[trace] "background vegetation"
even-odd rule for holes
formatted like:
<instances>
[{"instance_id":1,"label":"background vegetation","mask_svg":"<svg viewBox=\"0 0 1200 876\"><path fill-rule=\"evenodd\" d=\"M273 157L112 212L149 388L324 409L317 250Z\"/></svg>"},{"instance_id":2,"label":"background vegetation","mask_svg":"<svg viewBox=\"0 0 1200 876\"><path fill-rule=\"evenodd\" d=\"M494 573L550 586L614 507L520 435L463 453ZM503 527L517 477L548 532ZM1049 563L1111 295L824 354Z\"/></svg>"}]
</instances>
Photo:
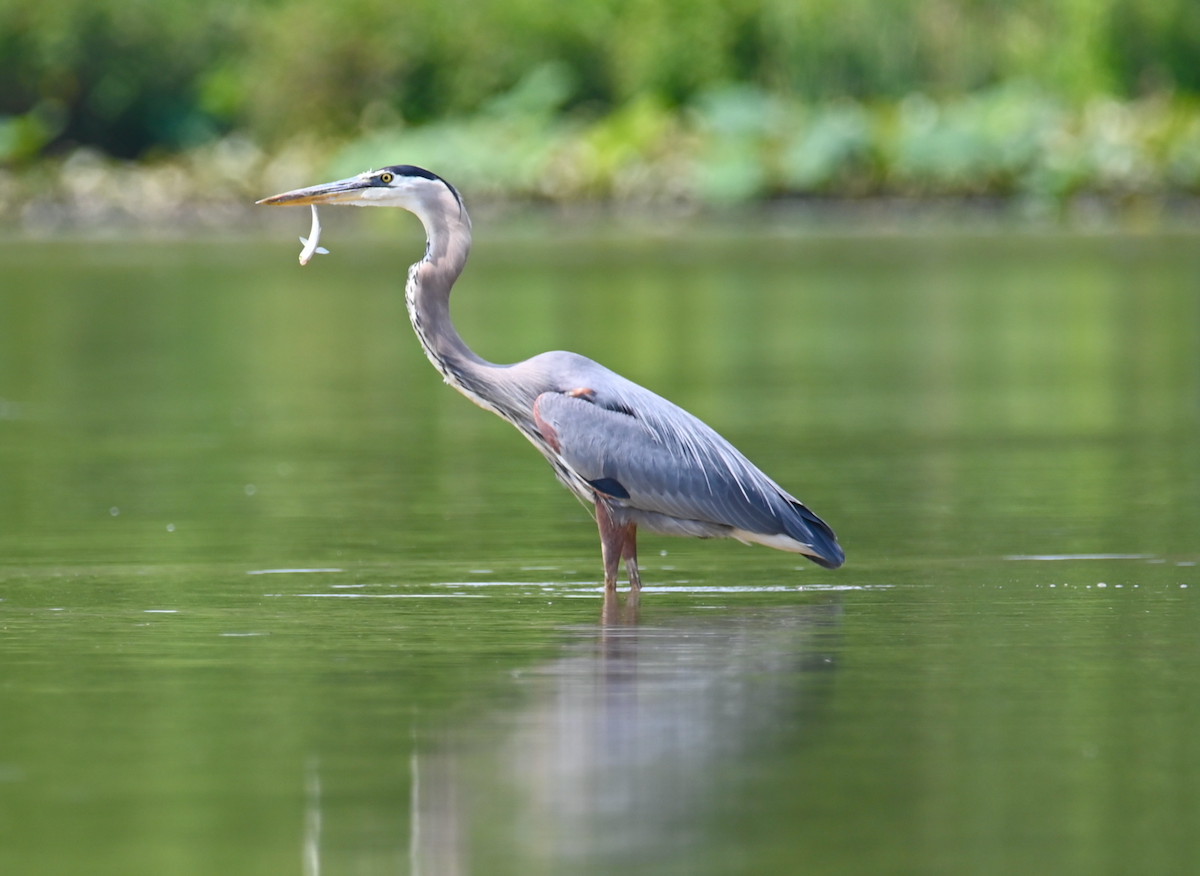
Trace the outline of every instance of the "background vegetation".
<instances>
[{"instance_id":1,"label":"background vegetation","mask_svg":"<svg viewBox=\"0 0 1200 876\"><path fill-rule=\"evenodd\" d=\"M399 160L427 161L488 195L553 198L657 198L726 201L786 194L1023 194L1056 200L1080 191L1165 192L1200 188L1200 4L1187 0L553 0L0 0L0 164L0 210L50 190L59 201L78 196L76 181L63 179L64 160L86 164L95 190L123 169L109 159L175 168L156 179L177 195L198 166L235 186L254 186L285 168L345 172Z\"/></svg>"}]
</instances>

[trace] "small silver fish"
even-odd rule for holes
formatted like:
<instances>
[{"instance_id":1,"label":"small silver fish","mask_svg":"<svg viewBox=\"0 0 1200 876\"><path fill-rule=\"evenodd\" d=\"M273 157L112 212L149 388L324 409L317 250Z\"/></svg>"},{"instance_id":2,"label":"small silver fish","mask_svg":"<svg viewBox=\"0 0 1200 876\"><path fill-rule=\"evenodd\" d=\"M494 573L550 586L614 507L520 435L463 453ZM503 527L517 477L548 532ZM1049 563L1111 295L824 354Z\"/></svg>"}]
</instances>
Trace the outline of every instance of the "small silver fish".
<instances>
[{"instance_id":1,"label":"small silver fish","mask_svg":"<svg viewBox=\"0 0 1200 876\"><path fill-rule=\"evenodd\" d=\"M316 204L311 206L312 214L312 223L309 238L302 237L298 238L304 246L299 256L299 262L302 266L307 265L315 253L328 254L329 250L318 245L321 231L321 227Z\"/></svg>"}]
</instances>

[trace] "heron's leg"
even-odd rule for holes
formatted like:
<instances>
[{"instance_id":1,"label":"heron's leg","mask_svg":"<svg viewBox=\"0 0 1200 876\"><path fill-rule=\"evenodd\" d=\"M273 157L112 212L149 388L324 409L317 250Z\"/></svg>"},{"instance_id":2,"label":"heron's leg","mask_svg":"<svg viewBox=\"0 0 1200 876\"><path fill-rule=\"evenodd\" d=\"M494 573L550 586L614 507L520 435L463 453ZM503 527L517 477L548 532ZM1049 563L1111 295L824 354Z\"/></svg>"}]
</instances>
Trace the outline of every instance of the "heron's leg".
<instances>
[{"instance_id":1,"label":"heron's leg","mask_svg":"<svg viewBox=\"0 0 1200 876\"><path fill-rule=\"evenodd\" d=\"M637 560L636 524L631 523L626 526L626 534L622 547L622 558L624 559L630 586L630 592L635 593L641 589L641 583Z\"/></svg>"},{"instance_id":2,"label":"heron's leg","mask_svg":"<svg viewBox=\"0 0 1200 876\"><path fill-rule=\"evenodd\" d=\"M618 525L613 519L607 507L602 500L595 503L597 521L601 542L605 579L605 591L615 592L616 586L616 576L621 557L625 535L625 527Z\"/></svg>"}]
</instances>

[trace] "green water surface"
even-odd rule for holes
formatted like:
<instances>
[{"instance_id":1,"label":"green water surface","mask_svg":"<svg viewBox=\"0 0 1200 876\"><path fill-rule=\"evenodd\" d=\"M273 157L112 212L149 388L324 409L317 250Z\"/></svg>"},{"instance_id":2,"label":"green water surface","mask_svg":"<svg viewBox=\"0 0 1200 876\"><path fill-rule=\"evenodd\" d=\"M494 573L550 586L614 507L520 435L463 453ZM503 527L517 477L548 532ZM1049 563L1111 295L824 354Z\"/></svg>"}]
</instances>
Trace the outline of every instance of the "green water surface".
<instances>
[{"instance_id":1,"label":"green water surface","mask_svg":"<svg viewBox=\"0 0 1200 876\"><path fill-rule=\"evenodd\" d=\"M556 347L584 353L697 413L834 526L849 557L844 569L826 572L793 555L730 543L641 537L645 595L602 624L595 525L521 436L441 383L410 333L401 292L408 262L421 254L419 230L407 224L393 239L325 239L333 252L301 270L286 239L192 243L10 242L0 244L0 874L412 874L1193 874L1200 870L1200 245L1197 237L808 239L705 233L665 238L482 238L453 301L460 332L487 359L508 362Z\"/></svg>"}]
</instances>

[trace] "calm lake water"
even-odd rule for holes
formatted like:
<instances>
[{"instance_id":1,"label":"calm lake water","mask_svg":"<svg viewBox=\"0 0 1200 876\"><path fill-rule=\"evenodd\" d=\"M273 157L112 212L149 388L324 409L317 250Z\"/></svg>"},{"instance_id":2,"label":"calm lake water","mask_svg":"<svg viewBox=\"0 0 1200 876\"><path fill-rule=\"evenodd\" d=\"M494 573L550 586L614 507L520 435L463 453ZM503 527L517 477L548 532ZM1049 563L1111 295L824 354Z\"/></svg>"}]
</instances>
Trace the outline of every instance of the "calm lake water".
<instances>
[{"instance_id":1,"label":"calm lake water","mask_svg":"<svg viewBox=\"0 0 1200 876\"><path fill-rule=\"evenodd\" d=\"M766 548L642 536L644 598L602 623L595 525L519 434L442 384L411 336L401 293L407 264L421 252L420 232L409 224L375 243L325 238L333 253L299 270L296 243L0 243L0 872L7 874L412 874L1196 874L1200 854L1200 237L1023 237L752 241L712 234L669 240L481 241L454 298L460 332L487 359L510 362L555 347L585 353L699 414L836 528L849 560L834 573Z\"/></svg>"}]
</instances>

